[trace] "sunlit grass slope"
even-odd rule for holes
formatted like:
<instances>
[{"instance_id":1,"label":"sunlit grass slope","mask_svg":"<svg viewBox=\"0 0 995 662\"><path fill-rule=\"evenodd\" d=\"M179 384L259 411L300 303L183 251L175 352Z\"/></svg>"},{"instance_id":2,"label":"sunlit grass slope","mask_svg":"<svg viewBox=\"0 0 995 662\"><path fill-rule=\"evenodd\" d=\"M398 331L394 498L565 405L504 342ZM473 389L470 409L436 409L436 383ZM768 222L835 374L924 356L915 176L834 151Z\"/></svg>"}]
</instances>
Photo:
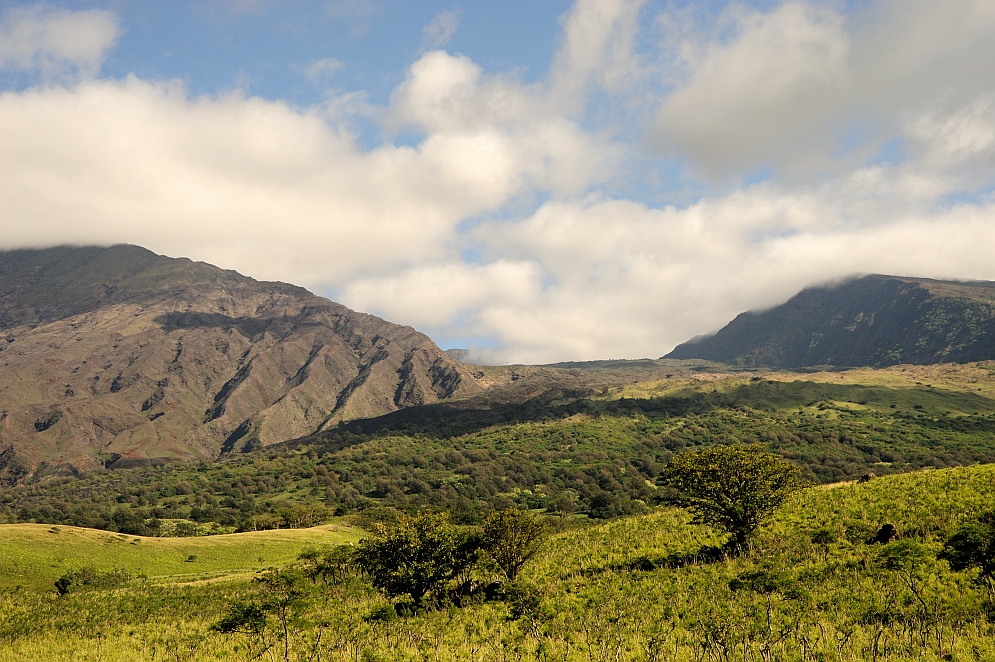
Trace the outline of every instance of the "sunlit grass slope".
<instances>
[{"instance_id":1,"label":"sunlit grass slope","mask_svg":"<svg viewBox=\"0 0 995 662\"><path fill-rule=\"evenodd\" d=\"M121 570L150 578L189 581L215 575L236 573L285 564L293 560L306 544L337 544L356 541L361 536L355 528L340 523L305 529L287 529L191 538L156 538L132 536L91 529L33 524L0 525L0 589L17 587L50 589L54 581L68 571L91 565L100 571Z\"/></svg>"},{"instance_id":2,"label":"sunlit grass slope","mask_svg":"<svg viewBox=\"0 0 995 662\"><path fill-rule=\"evenodd\" d=\"M685 512L671 509L555 534L542 556L526 567L521 579L538 601L530 607L494 601L388 621L368 618L388 602L357 576L335 586L316 585L293 635L292 659L353 660L665 660L687 661L720 660L995 660L995 626L985 614L985 594L968 573L956 573L934 556L954 529L995 502L995 465L929 471L809 488L790 500L759 532L752 554L715 563L674 563L701 548L721 542L722 535L692 523ZM0 591L0 660L247 660L246 635L223 635L210 630L233 600L252 597L259 586L237 574L215 582L132 582L116 589L86 591L61 597L38 581L39 590ZM887 566L885 555L896 547L868 544L866 539L884 523L895 524L905 540L926 552L914 569ZM223 548L272 538L252 534L170 543L203 544L215 540ZM93 553L133 546L131 540L114 543L95 538L85 545ZM160 556L176 569L185 550L164 545ZM813 543L814 532L829 529L835 534L829 544ZM243 549L230 555L252 566L252 552ZM318 531L278 532L304 537Z\"/></svg>"}]
</instances>

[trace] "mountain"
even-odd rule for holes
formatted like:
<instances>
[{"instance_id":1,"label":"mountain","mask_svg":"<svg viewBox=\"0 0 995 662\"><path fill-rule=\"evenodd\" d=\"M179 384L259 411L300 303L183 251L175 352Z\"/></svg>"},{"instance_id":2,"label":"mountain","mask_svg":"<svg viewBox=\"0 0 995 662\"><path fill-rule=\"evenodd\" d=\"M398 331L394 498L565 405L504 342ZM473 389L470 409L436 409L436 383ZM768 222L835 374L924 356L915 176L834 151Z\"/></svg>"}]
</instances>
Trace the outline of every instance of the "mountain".
<instances>
[{"instance_id":1,"label":"mountain","mask_svg":"<svg viewBox=\"0 0 995 662\"><path fill-rule=\"evenodd\" d=\"M899 364L959 363L995 359L995 282L959 282L877 275L871 275L831 285L805 289L785 303L767 311L742 313L715 335L693 339L678 346L663 358L678 359L698 358L750 367L770 367L789 368L820 365L851 366L883 366Z\"/></svg>"},{"instance_id":2,"label":"mountain","mask_svg":"<svg viewBox=\"0 0 995 662\"><path fill-rule=\"evenodd\" d=\"M161 256L134 245L108 247L68 247L0 252L0 479L10 483L33 471L68 473L103 465L118 467L179 458L212 458L226 452L255 448L320 431L346 420L381 415L401 408L475 394L483 388L424 334L345 307L289 284L259 281L208 264Z\"/></svg>"}]
</instances>

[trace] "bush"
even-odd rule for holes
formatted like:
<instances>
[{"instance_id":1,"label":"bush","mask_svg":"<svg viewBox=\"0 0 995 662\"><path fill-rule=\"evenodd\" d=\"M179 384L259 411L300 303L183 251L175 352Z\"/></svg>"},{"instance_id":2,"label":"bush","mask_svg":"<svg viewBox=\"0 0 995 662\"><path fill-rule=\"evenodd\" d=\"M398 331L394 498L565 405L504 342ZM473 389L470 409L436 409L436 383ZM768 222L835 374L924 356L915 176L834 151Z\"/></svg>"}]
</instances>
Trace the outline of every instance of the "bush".
<instances>
[{"instance_id":1,"label":"bush","mask_svg":"<svg viewBox=\"0 0 995 662\"><path fill-rule=\"evenodd\" d=\"M481 535L481 544L483 549L494 561L509 581L514 581L523 566L540 551L546 536L546 527L530 512L509 508L489 515L483 523Z\"/></svg>"},{"instance_id":2,"label":"bush","mask_svg":"<svg viewBox=\"0 0 995 662\"><path fill-rule=\"evenodd\" d=\"M995 511L982 514L977 520L968 523L958 529L946 542L939 558L947 560L951 568L956 571L962 571L970 569L977 569L979 573L978 582L985 587L988 592L990 600L995 601Z\"/></svg>"},{"instance_id":3,"label":"bush","mask_svg":"<svg viewBox=\"0 0 995 662\"><path fill-rule=\"evenodd\" d=\"M84 590L113 588L121 585L131 580L132 576L124 570L118 570L103 572L98 571L92 566L88 566L65 573L54 584L60 596Z\"/></svg>"},{"instance_id":4,"label":"bush","mask_svg":"<svg viewBox=\"0 0 995 662\"><path fill-rule=\"evenodd\" d=\"M672 459L662 472L663 481L675 491L669 501L694 512L696 522L720 527L732 536L729 545L734 551L746 547L756 528L766 519L793 493L801 487L800 468L784 460L774 453L765 452L756 446L731 445L714 447L695 452L681 454Z\"/></svg>"},{"instance_id":5,"label":"bush","mask_svg":"<svg viewBox=\"0 0 995 662\"><path fill-rule=\"evenodd\" d=\"M319 576L325 584L337 583L343 580L349 573L355 554L355 547L350 544L343 545L316 547L307 547L298 555L298 560L301 564L304 575L315 584Z\"/></svg>"},{"instance_id":6,"label":"bush","mask_svg":"<svg viewBox=\"0 0 995 662\"><path fill-rule=\"evenodd\" d=\"M416 606L420 606L428 592L440 595L448 582L476 565L478 544L471 535L457 530L449 521L448 514L420 513L414 516L401 514L396 525L389 527L381 525L375 534L361 541L356 552L356 562L369 578L372 585L391 598L408 594Z\"/></svg>"}]
</instances>

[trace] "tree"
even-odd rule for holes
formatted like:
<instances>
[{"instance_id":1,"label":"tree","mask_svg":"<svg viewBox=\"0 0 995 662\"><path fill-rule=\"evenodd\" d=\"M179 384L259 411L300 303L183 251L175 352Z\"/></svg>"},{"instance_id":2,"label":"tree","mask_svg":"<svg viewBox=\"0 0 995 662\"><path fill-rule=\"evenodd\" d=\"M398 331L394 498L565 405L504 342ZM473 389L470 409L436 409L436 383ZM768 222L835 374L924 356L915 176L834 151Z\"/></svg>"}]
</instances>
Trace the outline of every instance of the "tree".
<instances>
[{"instance_id":1,"label":"tree","mask_svg":"<svg viewBox=\"0 0 995 662\"><path fill-rule=\"evenodd\" d=\"M957 572L975 568L979 571L978 582L988 591L990 601L995 602L995 510L981 514L976 521L970 522L960 527L946 542L938 558L947 560L951 568Z\"/></svg>"},{"instance_id":2,"label":"tree","mask_svg":"<svg viewBox=\"0 0 995 662\"><path fill-rule=\"evenodd\" d=\"M414 516L402 515L393 527L380 525L376 533L360 542L356 552L356 562L375 587L390 597L406 594L420 607L424 598L430 592L439 593L450 580L476 564L476 543L469 534L459 531L449 521L447 513L420 513Z\"/></svg>"},{"instance_id":3,"label":"tree","mask_svg":"<svg viewBox=\"0 0 995 662\"><path fill-rule=\"evenodd\" d=\"M304 548L299 555L298 559L304 574L312 583L316 583L318 577L321 577L325 584L341 582L349 573L355 552L355 547L351 544L342 545Z\"/></svg>"},{"instance_id":4,"label":"tree","mask_svg":"<svg viewBox=\"0 0 995 662\"><path fill-rule=\"evenodd\" d=\"M509 508L491 513L484 521L481 534L481 545L485 552L492 558L509 581L514 581L524 565L540 551L546 535L546 527L531 512Z\"/></svg>"},{"instance_id":5,"label":"tree","mask_svg":"<svg viewBox=\"0 0 995 662\"><path fill-rule=\"evenodd\" d=\"M696 522L720 527L732 536L728 544L736 552L747 546L756 528L776 510L788 497L802 486L799 468L773 453L765 452L756 446L730 445L718 446L676 456L662 471L662 479L675 491L669 501L694 512Z\"/></svg>"},{"instance_id":6,"label":"tree","mask_svg":"<svg viewBox=\"0 0 995 662\"><path fill-rule=\"evenodd\" d=\"M268 571L254 580L259 590L259 599L252 601L235 601L229 605L227 612L219 622L211 626L213 630L226 634L240 634L246 636L251 655L250 659L258 659L279 642L283 643L282 659L286 662L290 661L292 637L305 629L308 624L303 616L309 607L308 588L304 575L298 568L290 567ZM272 613L276 622L271 625L269 617Z\"/></svg>"}]
</instances>

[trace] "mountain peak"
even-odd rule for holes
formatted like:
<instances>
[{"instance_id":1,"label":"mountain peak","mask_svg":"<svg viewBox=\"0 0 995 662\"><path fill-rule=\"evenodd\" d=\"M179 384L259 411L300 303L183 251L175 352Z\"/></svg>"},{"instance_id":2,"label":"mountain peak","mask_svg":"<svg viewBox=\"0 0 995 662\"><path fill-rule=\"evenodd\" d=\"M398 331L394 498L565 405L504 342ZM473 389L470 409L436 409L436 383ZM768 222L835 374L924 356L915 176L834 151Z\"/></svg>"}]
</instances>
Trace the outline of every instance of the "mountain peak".
<instances>
[{"instance_id":1,"label":"mountain peak","mask_svg":"<svg viewBox=\"0 0 995 662\"><path fill-rule=\"evenodd\" d=\"M290 284L260 281L204 263L162 256L137 246L123 245L108 247L70 247L0 252L0 450L12 446L20 459L34 467L43 465L87 468L104 464L118 466L178 458L205 457L266 445L310 434L345 420L375 416L406 407L476 393L481 389L471 376L421 332L349 309Z\"/></svg>"},{"instance_id":2,"label":"mountain peak","mask_svg":"<svg viewBox=\"0 0 995 662\"><path fill-rule=\"evenodd\" d=\"M984 281L950 281L882 275L869 275L828 285L806 288L785 303L764 311L744 312L714 335L697 338L680 345L664 357L675 359L699 358L744 366L789 368L818 365L853 366L884 366L902 363L919 364L978 361L995 358L995 283Z\"/></svg>"}]
</instances>

